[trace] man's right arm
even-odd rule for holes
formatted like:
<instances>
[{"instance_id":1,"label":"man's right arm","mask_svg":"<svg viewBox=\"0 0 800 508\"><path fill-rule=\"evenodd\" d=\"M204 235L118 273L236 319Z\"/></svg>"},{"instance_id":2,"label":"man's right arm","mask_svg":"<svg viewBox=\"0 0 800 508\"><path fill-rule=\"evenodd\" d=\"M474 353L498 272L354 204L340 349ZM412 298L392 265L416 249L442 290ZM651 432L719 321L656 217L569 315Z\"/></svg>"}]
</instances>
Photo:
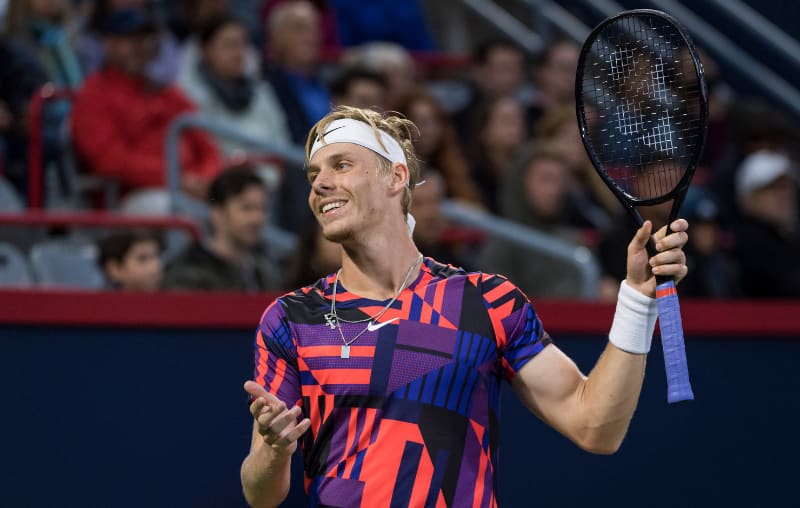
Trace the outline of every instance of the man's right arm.
<instances>
[{"instance_id":1,"label":"man's right arm","mask_svg":"<svg viewBox=\"0 0 800 508\"><path fill-rule=\"evenodd\" d=\"M249 410L255 419L250 452L243 462L241 470L241 479L245 498L251 507L276 507L285 499L289 491L291 458L297 447L297 440L310 428L310 420L306 417L298 423L297 419L303 413L298 405L288 409L285 403L266 391L261 385L249 380L245 385L245 390L254 397Z\"/></svg>"}]
</instances>

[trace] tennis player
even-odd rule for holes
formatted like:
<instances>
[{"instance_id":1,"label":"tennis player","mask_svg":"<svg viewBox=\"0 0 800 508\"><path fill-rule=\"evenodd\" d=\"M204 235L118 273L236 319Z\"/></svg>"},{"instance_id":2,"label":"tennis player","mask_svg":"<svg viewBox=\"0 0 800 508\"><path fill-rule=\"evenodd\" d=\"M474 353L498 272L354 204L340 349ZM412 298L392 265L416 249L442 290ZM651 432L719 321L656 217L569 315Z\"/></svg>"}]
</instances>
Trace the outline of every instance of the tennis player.
<instances>
[{"instance_id":1,"label":"tennis player","mask_svg":"<svg viewBox=\"0 0 800 508\"><path fill-rule=\"evenodd\" d=\"M688 224L679 218L667 237L663 229L654 235L659 254L649 259L645 247L653 225L648 221L634 236L628 248L627 279L622 283L607 346L589 377L582 374L574 363L554 345L527 297L502 275L467 272L422 256L411 239L408 207L419 173L411 142L412 123L402 118L343 106L328 115L311 129L306 146L310 206L327 238L343 246L341 270L273 301L262 316L255 340L255 381L246 382L254 423L251 450L241 466L241 478L246 499L253 506L276 506L286 498L290 483L290 457L301 442L306 486L311 506L495 506L500 382L509 381L524 404L535 414L586 451L608 454L619 448L637 403L656 317L654 273L681 279L687 274L683 252Z\"/></svg>"}]
</instances>

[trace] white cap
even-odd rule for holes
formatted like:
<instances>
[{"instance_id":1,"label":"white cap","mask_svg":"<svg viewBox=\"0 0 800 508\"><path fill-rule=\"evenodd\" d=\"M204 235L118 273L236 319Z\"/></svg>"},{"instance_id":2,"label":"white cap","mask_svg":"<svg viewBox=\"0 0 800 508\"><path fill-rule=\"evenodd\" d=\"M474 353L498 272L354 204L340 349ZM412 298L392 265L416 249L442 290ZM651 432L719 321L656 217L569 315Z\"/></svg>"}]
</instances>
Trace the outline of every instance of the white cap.
<instances>
[{"instance_id":1,"label":"white cap","mask_svg":"<svg viewBox=\"0 0 800 508\"><path fill-rule=\"evenodd\" d=\"M736 193L740 199L755 190L767 186L782 176L793 176L793 171L792 162L786 155L776 152L764 151L760 151L750 155L743 160L738 169L736 177Z\"/></svg>"}]
</instances>

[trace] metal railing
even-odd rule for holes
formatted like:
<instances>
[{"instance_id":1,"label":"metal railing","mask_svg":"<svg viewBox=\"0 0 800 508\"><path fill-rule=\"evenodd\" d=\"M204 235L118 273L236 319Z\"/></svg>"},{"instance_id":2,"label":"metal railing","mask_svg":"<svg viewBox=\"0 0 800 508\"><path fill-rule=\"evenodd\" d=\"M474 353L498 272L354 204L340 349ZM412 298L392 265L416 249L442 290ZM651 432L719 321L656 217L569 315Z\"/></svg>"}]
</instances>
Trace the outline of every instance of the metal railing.
<instances>
[{"instance_id":1,"label":"metal railing","mask_svg":"<svg viewBox=\"0 0 800 508\"><path fill-rule=\"evenodd\" d=\"M545 42L542 38L505 10L492 1L486 0L462 0L463 4L482 17L501 31L529 53L534 54L538 53L544 48Z\"/></svg>"},{"instance_id":2,"label":"metal railing","mask_svg":"<svg viewBox=\"0 0 800 508\"><path fill-rule=\"evenodd\" d=\"M188 113L179 116L170 124L165 141L165 179L170 199L170 207L173 212L179 212L182 206L192 207L187 198L181 191L181 164L179 146L180 136L185 129L197 128L228 139L233 140L261 153L268 154L291 165L302 166L305 160L304 151L300 147L283 145L258 138L242 132L234 125L196 113Z\"/></svg>"},{"instance_id":3,"label":"metal railing","mask_svg":"<svg viewBox=\"0 0 800 508\"><path fill-rule=\"evenodd\" d=\"M553 0L522 0L530 7L533 19L542 19L556 27L567 36L580 43L582 43L591 31L589 27L566 9Z\"/></svg>"},{"instance_id":4,"label":"metal railing","mask_svg":"<svg viewBox=\"0 0 800 508\"><path fill-rule=\"evenodd\" d=\"M513 222L453 201L446 201L442 206L442 210L446 217L454 222L471 226L482 230L495 237L515 244L520 247L541 253L558 260L575 269L579 275L581 280L580 293L581 298L592 299L597 297L599 284L600 272L599 265L589 249L583 246L547 235L530 228L525 227Z\"/></svg>"},{"instance_id":5,"label":"metal railing","mask_svg":"<svg viewBox=\"0 0 800 508\"><path fill-rule=\"evenodd\" d=\"M708 0L720 9L726 12L739 23L744 26L755 36L766 42L796 66L800 66L800 43L758 12L740 0Z\"/></svg>"}]
</instances>

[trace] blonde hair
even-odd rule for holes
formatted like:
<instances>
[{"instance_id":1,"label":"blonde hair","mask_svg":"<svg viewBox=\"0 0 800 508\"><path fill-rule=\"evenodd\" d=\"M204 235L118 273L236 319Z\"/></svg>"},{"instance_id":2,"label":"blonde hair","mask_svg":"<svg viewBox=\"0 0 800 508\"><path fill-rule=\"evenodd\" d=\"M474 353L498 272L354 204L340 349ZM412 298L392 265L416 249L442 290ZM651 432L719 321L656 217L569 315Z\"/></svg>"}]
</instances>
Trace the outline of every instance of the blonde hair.
<instances>
[{"instance_id":1,"label":"blonde hair","mask_svg":"<svg viewBox=\"0 0 800 508\"><path fill-rule=\"evenodd\" d=\"M378 143L386 150L379 134L379 130L388 134L398 142L406 158L409 172L409 178L401 202L403 213L407 215L411 201L411 192L418 182L420 174L420 165L413 148L412 137L418 130L414 123L394 111L385 116L373 110L344 106L339 106L319 121L312 127L306 141L305 148L306 164L309 162L311 148L319 133L324 132L332 121L343 119L350 119L363 122L373 127ZM379 170L387 174L392 169L392 162L375 152Z\"/></svg>"}]
</instances>

